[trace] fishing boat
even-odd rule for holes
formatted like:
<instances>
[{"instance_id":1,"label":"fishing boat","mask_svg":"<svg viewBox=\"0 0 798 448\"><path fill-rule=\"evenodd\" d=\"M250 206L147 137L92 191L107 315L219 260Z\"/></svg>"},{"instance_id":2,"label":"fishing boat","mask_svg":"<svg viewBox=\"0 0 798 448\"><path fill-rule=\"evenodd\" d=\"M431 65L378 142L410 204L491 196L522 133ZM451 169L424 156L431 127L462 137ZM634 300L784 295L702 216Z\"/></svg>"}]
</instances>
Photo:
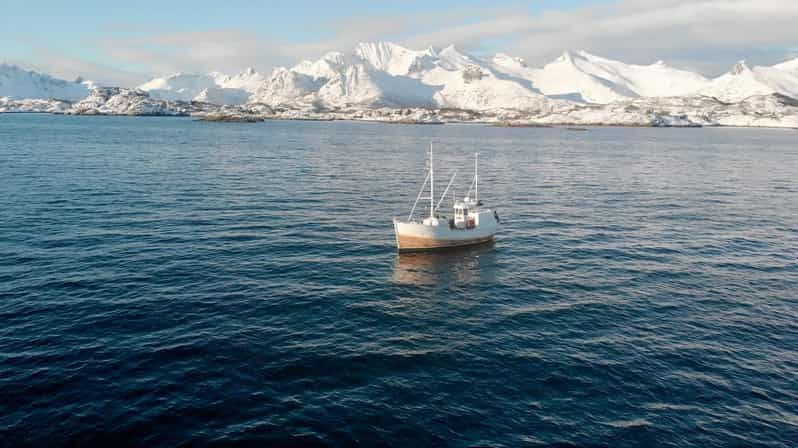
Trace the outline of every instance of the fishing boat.
<instances>
[{"instance_id":1,"label":"fishing boat","mask_svg":"<svg viewBox=\"0 0 798 448\"><path fill-rule=\"evenodd\" d=\"M468 246L486 243L493 241L500 221L496 211L482 207L483 203L479 199L479 179L478 170L479 154L475 153L474 170L474 177L467 194L462 200L453 199L453 212L451 218L437 213L457 174L453 174L446 188L437 203L435 203L435 175L432 145L430 143L427 175L407 220L393 219L397 248L399 252L436 250ZM420 221L412 219L420 199L429 199L429 216ZM421 198L429 184L429 197Z\"/></svg>"}]
</instances>

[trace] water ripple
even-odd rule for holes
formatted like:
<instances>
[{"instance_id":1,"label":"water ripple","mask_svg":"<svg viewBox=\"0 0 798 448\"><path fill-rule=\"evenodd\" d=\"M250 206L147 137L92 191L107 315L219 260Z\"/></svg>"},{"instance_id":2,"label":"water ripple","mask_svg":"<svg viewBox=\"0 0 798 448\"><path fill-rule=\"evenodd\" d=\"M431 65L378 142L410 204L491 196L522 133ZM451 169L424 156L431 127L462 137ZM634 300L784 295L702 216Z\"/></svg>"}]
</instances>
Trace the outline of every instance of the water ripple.
<instances>
[{"instance_id":1,"label":"water ripple","mask_svg":"<svg viewBox=\"0 0 798 448\"><path fill-rule=\"evenodd\" d=\"M0 445L54 445L455 446L794 446L798 436L798 218L795 175L798 158L792 135L780 131L741 129L668 130L595 128L585 133L471 126L418 127L357 123L270 122L244 126L213 126L185 119L0 115L0 386ZM446 254L395 254L389 219L404 215L414 199L427 144L434 138L441 175L470 168L470 153L481 151L481 194L504 218L496 244Z\"/></svg>"}]
</instances>

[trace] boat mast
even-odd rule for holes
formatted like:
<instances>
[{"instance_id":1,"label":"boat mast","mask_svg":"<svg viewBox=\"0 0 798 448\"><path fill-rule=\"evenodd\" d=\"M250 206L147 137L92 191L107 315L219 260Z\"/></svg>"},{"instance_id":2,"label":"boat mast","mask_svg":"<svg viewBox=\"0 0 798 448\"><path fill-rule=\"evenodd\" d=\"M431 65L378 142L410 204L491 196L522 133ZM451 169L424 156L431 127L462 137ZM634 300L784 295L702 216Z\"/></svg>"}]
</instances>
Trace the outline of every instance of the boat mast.
<instances>
[{"instance_id":1,"label":"boat mast","mask_svg":"<svg viewBox=\"0 0 798 448\"><path fill-rule=\"evenodd\" d=\"M430 218L434 218L434 172L433 155L432 142L430 141L429 151L430 175Z\"/></svg>"},{"instance_id":2,"label":"boat mast","mask_svg":"<svg viewBox=\"0 0 798 448\"><path fill-rule=\"evenodd\" d=\"M440 209L441 204L445 198L447 193L449 190L453 182L456 177L457 171L455 171L446 188L442 194L435 207L436 212L439 207Z\"/></svg>"},{"instance_id":3,"label":"boat mast","mask_svg":"<svg viewBox=\"0 0 798 448\"><path fill-rule=\"evenodd\" d=\"M475 154L475 174L474 178L475 186L475 201L477 205L479 205L478 194L478 157L479 153L477 151Z\"/></svg>"},{"instance_id":4,"label":"boat mast","mask_svg":"<svg viewBox=\"0 0 798 448\"><path fill-rule=\"evenodd\" d=\"M429 173L428 171L425 178L421 188L412 208L411 209L410 213L408 216L408 221L411 221L414 212L420 199L421 199L423 192L426 187L426 185L429 180Z\"/></svg>"}]
</instances>

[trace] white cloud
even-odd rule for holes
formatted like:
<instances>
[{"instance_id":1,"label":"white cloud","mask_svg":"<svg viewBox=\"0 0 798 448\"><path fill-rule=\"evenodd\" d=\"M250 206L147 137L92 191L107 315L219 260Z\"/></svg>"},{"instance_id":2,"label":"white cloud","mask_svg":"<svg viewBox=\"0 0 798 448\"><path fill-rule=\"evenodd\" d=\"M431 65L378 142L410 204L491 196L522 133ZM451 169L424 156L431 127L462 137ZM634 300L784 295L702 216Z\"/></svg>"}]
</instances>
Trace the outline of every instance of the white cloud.
<instances>
[{"instance_id":1,"label":"white cloud","mask_svg":"<svg viewBox=\"0 0 798 448\"><path fill-rule=\"evenodd\" d=\"M26 69L42 72L62 79L73 80L79 76L88 79L94 80L106 85L135 85L149 78L147 74L129 71L102 64L98 64L84 59L62 54L45 48L34 48L26 59L9 59L10 62Z\"/></svg>"},{"instance_id":2,"label":"white cloud","mask_svg":"<svg viewBox=\"0 0 798 448\"><path fill-rule=\"evenodd\" d=\"M772 63L789 55L786 48L798 42L798 3L794 0L735 0L729 1L707 0L627 0L608 5L581 8L568 11L547 11L540 14L525 14L521 12L494 17L473 24L446 28L431 33L415 35L408 41L417 44L424 42L455 42L465 46L473 46L486 39L504 38L510 44L501 51L524 57L532 64L541 65L551 60L566 49L584 49L598 54L633 62L652 62L658 59L676 61L711 72L722 71L736 60L753 53L763 55L763 49L769 49L768 56L762 63Z\"/></svg>"},{"instance_id":3,"label":"white cloud","mask_svg":"<svg viewBox=\"0 0 798 448\"><path fill-rule=\"evenodd\" d=\"M159 32L151 29L137 33L135 25L124 33L109 29L107 39L94 44L107 58L107 64L101 65L54 54L32 54L28 65L69 78L77 75L130 85L141 81L142 73L161 75L174 72L238 71L250 66L266 72L278 65L291 65L304 58L315 58L330 50L349 51L359 41L392 40L420 49L431 45L444 46L452 43L471 51L500 51L526 58L531 65L544 65L567 49L584 49L597 54L634 63L647 63L662 59L676 66L699 70L711 76L727 70L736 60L745 58L755 64L771 64L795 55L798 36L798 0L623 0L610 4L531 13L528 9L470 8L424 14L358 17L322 24L296 24L297 28L315 26L327 35L322 40L298 42L237 30L209 30L190 32Z\"/></svg>"},{"instance_id":4,"label":"white cloud","mask_svg":"<svg viewBox=\"0 0 798 448\"><path fill-rule=\"evenodd\" d=\"M111 60L139 67L147 67L153 75L163 75L180 71L187 72L206 72L212 70L234 72L250 67L266 70L277 64L290 62L294 57L284 53L282 46L274 42L267 41L254 34L232 30L211 30L209 31L150 33L131 37L111 39L102 45L103 51Z\"/></svg>"}]
</instances>

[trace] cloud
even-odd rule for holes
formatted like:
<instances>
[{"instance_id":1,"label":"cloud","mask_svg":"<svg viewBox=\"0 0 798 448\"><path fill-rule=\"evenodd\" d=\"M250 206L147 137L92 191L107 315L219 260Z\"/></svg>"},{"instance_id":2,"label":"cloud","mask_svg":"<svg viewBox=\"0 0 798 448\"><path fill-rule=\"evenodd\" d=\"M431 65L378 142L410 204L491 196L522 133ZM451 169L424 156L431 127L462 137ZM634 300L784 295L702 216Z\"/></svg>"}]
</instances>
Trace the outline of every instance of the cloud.
<instances>
[{"instance_id":1,"label":"cloud","mask_svg":"<svg viewBox=\"0 0 798 448\"><path fill-rule=\"evenodd\" d=\"M106 40L101 46L101 50L109 60L121 65L132 66L142 70L147 70L155 76L161 76L177 72L203 73L214 70L230 73L239 72L250 67L265 73L278 66L292 65L305 58L317 58L329 51L348 51L358 42L383 38L389 33L405 30L408 22L391 17L372 17L367 20L351 18L341 22L324 24L323 26L331 37L325 40L304 42L290 42L242 31L222 29L186 32L164 32L128 33L124 36Z\"/></svg>"},{"instance_id":2,"label":"cloud","mask_svg":"<svg viewBox=\"0 0 798 448\"><path fill-rule=\"evenodd\" d=\"M620 0L612 3L538 12L522 7L474 7L413 14L354 16L327 22L296 24L297 27L314 27L314 34L324 37L306 41L290 40L260 32L231 29L216 29L181 32L118 23L101 30L106 37L92 44L105 62L100 64L43 51L31 55L29 65L71 79L77 75L127 85L143 81L144 74L158 76L174 72L239 71L251 66L264 73L279 65L292 65L302 59L318 57L330 50L348 52L359 41L392 40L417 49L455 44L466 50L486 53L499 51L525 58L532 65L544 65L567 49L583 49L599 55L634 63L650 63L661 58L674 66L698 70L707 75L715 75L727 70L736 60L746 58L753 64L772 64L795 55L798 38L798 2L790 0Z\"/></svg>"},{"instance_id":3,"label":"cloud","mask_svg":"<svg viewBox=\"0 0 798 448\"><path fill-rule=\"evenodd\" d=\"M73 80L80 76L86 79L94 80L105 85L136 85L149 78L147 74L129 71L102 64L98 64L84 59L70 56L44 48L33 48L26 59L12 59L8 61L26 69L43 72L56 77L68 80Z\"/></svg>"},{"instance_id":4,"label":"cloud","mask_svg":"<svg viewBox=\"0 0 798 448\"><path fill-rule=\"evenodd\" d=\"M378 15L350 17L314 25L325 38L311 41L296 42L243 30L221 29L183 32L156 29L150 25L144 26L121 23L105 24L101 31L107 37L96 42L86 42L86 46L95 48L108 62L107 66L94 66L78 59L43 57L33 57L26 66L53 72L65 78L73 78L79 74L86 78L129 86L137 85L154 76L164 76L175 72L204 73L215 70L227 73L239 72L249 67L267 73L277 66L293 65L303 59L315 59L330 51L348 52L359 42L378 40L403 41L421 30L446 28L453 21L464 21L486 14L508 13L506 8L462 8L458 11L423 15L411 14L383 16ZM125 67L115 71L111 67Z\"/></svg>"},{"instance_id":5,"label":"cloud","mask_svg":"<svg viewBox=\"0 0 798 448\"><path fill-rule=\"evenodd\" d=\"M429 33L416 35L407 41L414 44L452 42L471 48L482 41L499 38L509 43L502 51L524 57L533 65L541 65L551 60L566 49L583 49L599 54L632 62L652 62L657 59L672 59L707 72L721 71L738 59L752 53L760 57L763 63L773 63L788 55L786 48L798 41L798 2L791 0L643 0L633 1L627 0L606 5L586 7L565 11L545 11L539 14L524 13L520 11L490 18L472 24L448 27Z\"/></svg>"},{"instance_id":6,"label":"cloud","mask_svg":"<svg viewBox=\"0 0 798 448\"><path fill-rule=\"evenodd\" d=\"M212 70L235 72L251 67L265 71L277 64L289 62L294 58L285 52L282 46L277 43L266 40L254 34L233 30L211 30L209 31L150 33L107 40L101 48L109 59L124 64L148 69L153 75L163 75L176 72L206 72Z\"/></svg>"}]
</instances>

